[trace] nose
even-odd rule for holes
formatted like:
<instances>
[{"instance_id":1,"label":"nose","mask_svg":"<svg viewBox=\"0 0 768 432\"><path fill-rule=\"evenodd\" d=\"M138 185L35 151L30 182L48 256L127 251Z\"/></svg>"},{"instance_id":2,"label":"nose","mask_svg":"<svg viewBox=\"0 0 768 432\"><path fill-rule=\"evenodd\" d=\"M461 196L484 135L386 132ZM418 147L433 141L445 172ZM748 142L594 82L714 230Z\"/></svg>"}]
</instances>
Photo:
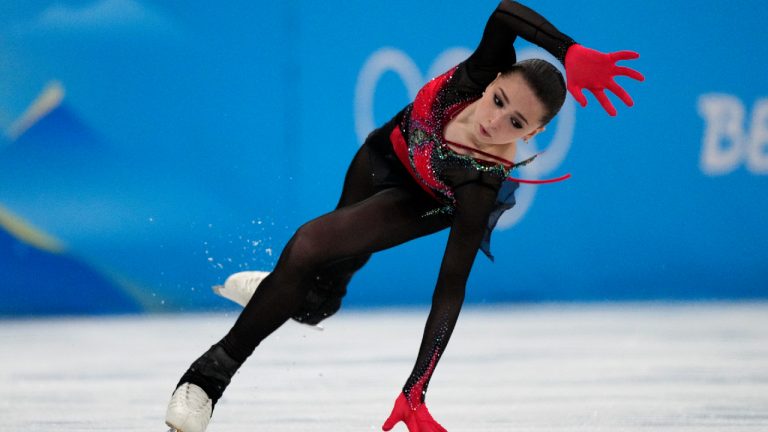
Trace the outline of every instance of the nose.
<instances>
[{"instance_id":1,"label":"nose","mask_svg":"<svg viewBox=\"0 0 768 432\"><path fill-rule=\"evenodd\" d=\"M501 125L501 121L503 121L505 117L506 116L502 113L497 113L492 117L487 129L492 130L496 130Z\"/></svg>"}]
</instances>

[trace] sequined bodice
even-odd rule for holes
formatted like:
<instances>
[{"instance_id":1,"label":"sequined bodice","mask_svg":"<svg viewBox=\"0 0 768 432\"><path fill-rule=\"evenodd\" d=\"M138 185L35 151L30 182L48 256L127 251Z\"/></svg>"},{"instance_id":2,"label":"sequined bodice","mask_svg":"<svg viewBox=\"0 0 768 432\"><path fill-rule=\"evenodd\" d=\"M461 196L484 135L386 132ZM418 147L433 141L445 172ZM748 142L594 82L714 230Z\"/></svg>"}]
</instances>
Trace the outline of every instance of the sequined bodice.
<instances>
[{"instance_id":1,"label":"sequined bodice","mask_svg":"<svg viewBox=\"0 0 768 432\"><path fill-rule=\"evenodd\" d=\"M511 169L502 164L489 164L485 161L479 161L471 156L455 152L446 145L444 138L444 130L450 120L463 109L481 96L478 92L451 86L450 83L457 66L432 80L419 91L413 103L407 107L398 128L394 130L391 137L396 151L401 160L424 189L445 204L453 204L454 198L453 191L442 174L448 169L454 167L468 167L493 174L502 179L506 178Z\"/></svg>"}]
</instances>

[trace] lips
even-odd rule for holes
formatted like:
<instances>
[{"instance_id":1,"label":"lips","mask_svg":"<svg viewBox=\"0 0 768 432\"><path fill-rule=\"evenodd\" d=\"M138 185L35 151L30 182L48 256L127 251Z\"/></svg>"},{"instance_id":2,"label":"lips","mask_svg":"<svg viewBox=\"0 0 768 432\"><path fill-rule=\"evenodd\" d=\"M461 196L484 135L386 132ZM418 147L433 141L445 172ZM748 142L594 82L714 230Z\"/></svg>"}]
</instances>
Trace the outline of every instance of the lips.
<instances>
[{"instance_id":1,"label":"lips","mask_svg":"<svg viewBox=\"0 0 768 432\"><path fill-rule=\"evenodd\" d=\"M490 138L491 136L487 131L482 125L479 125L479 128L482 135L486 137Z\"/></svg>"}]
</instances>

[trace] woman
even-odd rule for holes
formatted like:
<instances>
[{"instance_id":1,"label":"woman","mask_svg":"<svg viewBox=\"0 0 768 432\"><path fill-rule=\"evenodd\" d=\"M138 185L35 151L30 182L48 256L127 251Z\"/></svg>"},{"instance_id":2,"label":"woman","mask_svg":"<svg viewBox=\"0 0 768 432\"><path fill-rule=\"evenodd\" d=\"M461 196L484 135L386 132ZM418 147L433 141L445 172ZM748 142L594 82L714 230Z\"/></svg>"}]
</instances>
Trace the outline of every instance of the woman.
<instances>
[{"instance_id":1,"label":"woman","mask_svg":"<svg viewBox=\"0 0 768 432\"><path fill-rule=\"evenodd\" d=\"M386 431L402 420L411 432L445 431L429 414L424 399L430 378L447 345L463 303L465 285L478 250L482 249L490 258L489 235L502 211L511 206L508 198L520 180L509 181L518 140L526 141L541 132L562 106L566 93L565 80L553 65L539 59L516 63L513 43L518 35L544 48L566 66L568 88L583 107L587 103L580 89L590 89L611 116L616 112L602 90L606 88L617 94L627 105L632 105L631 97L612 80L616 74L643 80L639 72L613 64L618 60L636 58L638 54L625 51L606 55L577 44L532 10L511 0L503 0L491 15L477 50L465 61L425 85L413 101L385 125L370 134L353 159L345 179L342 196L336 209L301 226L287 243L273 271L257 281L259 285L229 333L194 362L179 382L167 410L166 423L173 429L185 432L202 432L206 428L214 406L235 373L260 342L290 318L314 325L337 310L351 277L373 253L450 227L450 232L415 367L396 400L393 411L383 427Z\"/></svg>"}]
</instances>

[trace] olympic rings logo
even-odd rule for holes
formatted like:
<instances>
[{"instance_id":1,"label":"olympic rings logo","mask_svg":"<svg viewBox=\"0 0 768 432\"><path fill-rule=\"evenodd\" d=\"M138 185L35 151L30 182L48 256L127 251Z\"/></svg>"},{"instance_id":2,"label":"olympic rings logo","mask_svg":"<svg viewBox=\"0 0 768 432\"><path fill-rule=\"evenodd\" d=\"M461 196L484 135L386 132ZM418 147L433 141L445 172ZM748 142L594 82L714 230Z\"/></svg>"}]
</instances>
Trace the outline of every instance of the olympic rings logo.
<instances>
[{"instance_id":1,"label":"olympic rings logo","mask_svg":"<svg viewBox=\"0 0 768 432\"><path fill-rule=\"evenodd\" d=\"M369 56L359 73L355 90L354 112L355 130L360 145L372 130L376 128L373 109L377 86L384 73L393 72L398 75L406 88L409 100L402 102L403 106L411 102L428 79L439 75L467 58L472 52L464 48L458 47L446 49L434 60L425 78L410 56L395 48L386 47L378 50ZM535 137L528 144L519 146L517 160L522 160L538 152L541 147L547 150L537 158L535 162L519 169L518 176L533 179L542 178L555 172L565 159L570 149L575 129L575 104L571 97L567 97L564 105L555 119L548 125L548 129L554 127L554 134L546 134L551 137L546 146L540 146ZM506 229L518 223L532 205L538 187L532 185L522 184L516 193L516 206L503 214L497 225L497 229ZM543 49L537 48L525 48L517 52L518 61L534 57L545 59L558 67L564 75L564 71L558 61Z\"/></svg>"}]
</instances>

